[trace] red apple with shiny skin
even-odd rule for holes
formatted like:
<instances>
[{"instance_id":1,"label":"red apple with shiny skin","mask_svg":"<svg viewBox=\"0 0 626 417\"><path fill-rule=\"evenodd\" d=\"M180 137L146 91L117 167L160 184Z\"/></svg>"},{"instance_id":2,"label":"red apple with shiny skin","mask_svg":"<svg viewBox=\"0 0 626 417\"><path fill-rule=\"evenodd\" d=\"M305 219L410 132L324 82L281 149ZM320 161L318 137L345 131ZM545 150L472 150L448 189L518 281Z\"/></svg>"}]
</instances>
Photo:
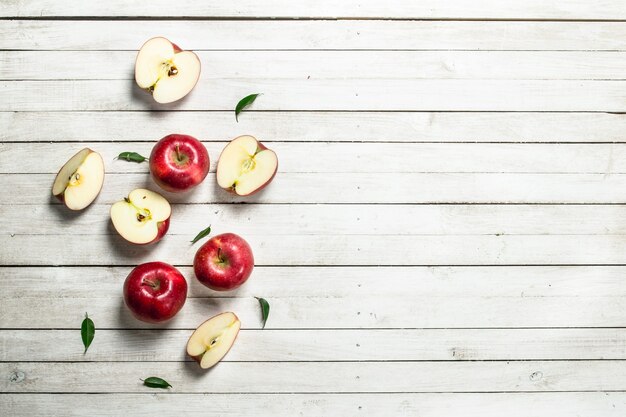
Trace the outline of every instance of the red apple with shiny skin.
<instances>
[{"instance_id":1,"label":"red apple with shiny skin","mask_svg":"<svg viewBox=\"0 0 626 417\"><path fill-rule=\"evenodd\" d=\"M149 160L150 170L155 181L162 189L172 192L181 192L186 191L201 183L209 172L210 160L205 146L198 140L192 136L180 134L171 134L161 139L153 148Z\"/></svg>"},{"instance_id":2,"label":"red apple with shiny skin","mask_svg":"<svg viewBox=\"0 0 626 417\"><path fill-rule=\"evenodd\" d=\"M151 323L158 323L169 320L176 315L184 305L187 294L187 283L183 275L174 266L161 262L150 262L139 265L133 269L126 279L123 290L125 303L135 317L140 320Z\"/></svg>"},{"instance_id":3,"label":"red apple with shiny skin","mask_svg":"<svg viewBox=\"0 0 626 417\"><path fill-rule=\"evenodd\" d=\"M249 245L244 239L237 235L232 233L227 233L215 236L205 243L197 252L194 259L194 271L197 278L201 283L210 288L217 291L225 291L234 289L240 286L248 279L252 272L254 265L254 260L252 251Z\"/></svg>"}]
</instances>

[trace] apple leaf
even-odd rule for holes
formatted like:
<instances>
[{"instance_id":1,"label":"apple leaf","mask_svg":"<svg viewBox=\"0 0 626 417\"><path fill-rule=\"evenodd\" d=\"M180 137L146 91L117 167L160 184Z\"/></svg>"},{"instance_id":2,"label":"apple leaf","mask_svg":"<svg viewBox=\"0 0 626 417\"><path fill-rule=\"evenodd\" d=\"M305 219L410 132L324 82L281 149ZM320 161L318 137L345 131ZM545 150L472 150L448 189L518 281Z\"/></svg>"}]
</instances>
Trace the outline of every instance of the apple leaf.
<instances>
[{"instance_id":1,"label":"apple leaf","mask_svg":"<svg viewBox=\"0 0 626 417\"><path fill-rule=\"evenodd\" d=\"M265 328L265 325L269 315L270 310L270 306L268 302L268 301L263 298L255 297L259 302L261 308L263 323L263 328Z\"/></svg>"},{"instance_id":2,"label":"apple leaf","mask_svg":"<svg viewBox=\"0 0 626 417\"><path fill-rule=\"evenodd\" d=\"M238 116L243 110L254 102L258 96L262 94L263 93L256 93L247 96L240 100L236 106L235 111L236 120L238 123Z\"/></svg>"},{"instance_id":3,"label":"apple leaf","mask_svg":"<svg viewBox=\"0 0 626 417\"><path fill-rule=\"evenodd\" d=\"M85 355L95 336L95 326L93 321L89 318L87 313L85 313L85 318L82 323L81 328L81 337L85 348L84 353Z\"/></svg>"},{"instance_id":4,"label":"apple leaf","mask_svg":"<svg viewBox=\"0 0 626 417\"><path fill-rule=\"evenodd\" d=\"M118 159L127 160L125 161L141 163L148 159L148 158L145 157L135 152L123 152L118 155Z\"/></svg>"},{"instance_id":5,"label":"apple leaf","mask_svg":"<svg viewBox=\"0 0 626 417\"><path fill-rule=\"evenodd\" d=\"M161 378L157 377L150 377L143 380L144 385L149 387L152 388L159 388L166 389L170 387L173 387L168 382Z\"/></svg>"},{"instance_id":6,"label":"apple leaf","mask_svg":"<svg viewBox=\"0 0 626 417\"><path fill-rule=\"evenodd\" d=\"M192 245L196 243L199 240L207 236L211 233L211 226L210 226L205 229L199 232L193 240L191 241Z\"/></svg>"}]
</instances>

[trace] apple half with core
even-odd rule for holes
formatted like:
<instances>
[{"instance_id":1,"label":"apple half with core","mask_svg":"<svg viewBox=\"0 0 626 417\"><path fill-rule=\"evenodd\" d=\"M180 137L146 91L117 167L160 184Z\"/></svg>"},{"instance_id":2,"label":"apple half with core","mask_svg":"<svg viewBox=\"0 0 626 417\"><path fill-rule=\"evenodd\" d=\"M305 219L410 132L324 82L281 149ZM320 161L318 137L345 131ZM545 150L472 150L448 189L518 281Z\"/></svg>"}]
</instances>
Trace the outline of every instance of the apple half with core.
<instances>
[{"instance_id":1,"label":"apple half with core","mask_svg":"<svg viewBox=\"0 0 626 417\"><path fill-rule=\"evenodd\" d=\"M147 244L159 241L166 233L169 227L171 212L171 207L168 201L164 197L157 193L146 189L135 189L122 201L114 203L110 211L112 222L117 232L126 240L132 243L139 244Z\"/></svg>"},{"instance_id":2,"label":"apple half with core","mask_svg":"<svg viewBox=\"0 0 626 417\"><path fill-rule=\"evenodd\" d=\"M243 284L250 276L254 267L254 259L252 251L249 245L244 239L237 235L232 233L226 233L215 236L207 241L204 245L199 248L194 258L194 271L197 278L201 283L210 288L217 291L225 291L237 288Z\"/></svg>"},{"instance_id":3,"label":"apple half with core","mask_svg":"<svg viewBox=\"0 0 626 417\"><path fill-rule=\"evenodd\" d=\"M66 205L71 210L82 210L93 202L100 193L104 179L104 162L98 152L95 152L88 148L81 150L68 161L63 166L57 175L52 186L52 194Z\"/></svg>"},{"instance_id":4,"label":"apple half with core","mask_svg":"<svg viewBox=\"0 0 626 417\"><path fill-rule=\"evenodd\" d=\"M187 294L187 283L183 275L174 266L161 262L149 262L136 266L128 276L125 281L123 289L124 300L126 305L137 319L147 322L154 323L162 322L170 319L178 313L185 303Z\"/></svg>"},{"instance_id":5,"label":"apple half with core","mask_svg":"<svg viewBox=\"0 0 626 417\"><path fill-rule=\"evenodd\" d=\"M139 50L135 64L135 80L139 87L150 92L157 103L171 103L184 97L193 89L199 79L201 67L200 61L196 54L190 51L184 51L164 37L156 37L147 41Z\"/></svg>"},{"instance_id":6,"label":"apple half with core","mask_svg":"<svg viewBox=\"0 0 626 417\"><path fill-rule=\"evenodd\" d=\"M232 346L236 338L241 326L240 320L233 312L225 312L211 318L200 325L193 333L188 341L186 350L188 355L198 362L201 368L206 369L213 367L216 364L226 355Z\"/></svg>"},{"instance_id":7,"label":"apple half with core","mask_svg":"<svg viewBox=\"0 0 626 417\"><path fill-rule=\"evenodd\" d=\"M254 137L245 135L235 138L225 147L219 158L217 166L217 179L218 185L226 190L241 196L246 196L254 193L262 189L274 178L278 167L278 160L275 152L267 148Z\"/></svg>"},{"instance_id":8,"label":"apple half with core","mask_svg":"<svg viewBox=\"0 0 626 417\"><path fill-rule=\"evenodd\" d=\"M202 182L208 174L210 162L208 152L203 144L192 136L180 134L171 134L161 139L153 148L149 160L150 170L155 181L164 190L172 192L180 192L188 190Z\"/></svg>"}]
</instances>

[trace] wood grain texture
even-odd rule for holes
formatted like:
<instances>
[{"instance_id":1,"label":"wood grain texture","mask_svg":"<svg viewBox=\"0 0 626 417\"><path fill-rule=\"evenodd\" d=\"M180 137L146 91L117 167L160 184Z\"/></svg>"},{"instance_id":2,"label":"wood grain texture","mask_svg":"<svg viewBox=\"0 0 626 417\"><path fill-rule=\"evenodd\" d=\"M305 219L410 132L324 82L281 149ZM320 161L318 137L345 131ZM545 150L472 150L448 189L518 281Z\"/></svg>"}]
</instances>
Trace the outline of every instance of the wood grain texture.
<instances>
[{"instance_id":1,"label":"wood grain texture","mask_svg":"<svg viewBox=\"0 0 626 417\"><path fill-rule=\"evenodd\" d=\"M403 267L269 267L257 266L254 270L254 278L232 293L227 293L227 297L242 298L262 296L268 299L285 298L295 300L309 297L324 298L359 298L374 293L383 300L410 294L427 298L524 298L574 298L581 295L598 298L626 298L626 290L622 285L625 266L541 266ZM118 296L126 277L135 265L123 267L74 266L70 267L1 267L2 275L14 278L0 281L0 299L40 299L44 300L69 298L110 299ZM189 282L189 298L222 298L225 294L211 291L202 285L194 278L192 268L183 266L179 268ZM98 284L98 292L85 283L86 277ZM381 285L382 277L390 285ZM83 317L83 312L77 311L78 318ZM586 288L583 295L580 288Z\"/></svg>"},{"instance_id":2,"label":"wood grain texture","mask_svg":"<svg viewBox=\"0 0 626 417\"><path fill-rule=\"evenodd\" d=\"M91 21L1 20L0 25L0 49L25 50L136 50L148 39L155 36L164 36L185 49L196 50L283 50L288 49L311 50L370 50L374 49L393 50L587 50L609 51L626 49L626 27L620 22L544 22L476 21L397 21L390 20L284 21L236 21L222 20L200 21L154 21Z\"/></svg>"},{"instance_id":3,"label":"wood grain texture","mask_svg":"<svg viewBox=\"0 0 626 417\"><path fill-rule=\"evenodd\" d=\"M134 188L152 188L162 193L171 203L216 204L214 203L295 204L355 203L398 204L468 203L538 203L547 204L570 203L623 203L626 199L621 191L626 185L626 174L554 174L468 173L405 173L401 175L393 173L340 173L332 175L325 173L283 173L279 171L271 185L261 192L246 199L235 196L221 189L210 178L201 186L184 195L160 191L148 175L136 173L107 175L102 191L95 201L99 204L110 204L121 200ZM51 195L51 185L54 179L54 174L34 174L24 175L0 174L0 192L13 195L11 201L3 200L0 206L15 205L25 205L60 206L54 209L63 210L62 205ZM17 189L21 190L17 195L13 192Z\"/></svg>"},{"instance_id":4,"label":"wood grain texture","mask_svg":"<svg viewBox=\"0 0 626 417\"><path fill-rule=\"evenodd\" d=\"M0 207L0 415L25 416L115 415L430 416L499 416L610 417L626 414L626 301L625 270L626 88L626 8L622 1L433 1L288 2L284 0L228 3L155 0L151 3L6 0L0 9L0 191L5 197ZM205 142L214 165L206 182L188 195L164 194L173 204L172 229L163 241L152 247L135 247L122 241L111 226L107 210L136 186L156 189L147 167L114 160L121 150L148 154L155 141L171 132L192 134ZM133 84L133 64L138 47L157 33L198 52L203 64L202 79L192 94L177 104L158 106ZM135 264L157 259L175 264L189 281L189 297L182 312L168 324L149 325L133 319L121 300L122 283ZM193 278L191 237L211 223L214 234L233 231L250 241L257 261L252 279L238 290L227 294L210 291ZM277 179L267 190L247 200L228 195L214 185L214 166L225 142L241 134L253 134L277 151L281 164ZM105 187L93 207L72 215L49 195L57 167L83 145L101 151L107 168ZM237 312L244 326L232 351L215 369L203 373L183 355L190 332L203 320L227 309ZM86 311L96 323L96 338L85 356L78 328ZM255 91L265 94L235 123L233 109L240 98ZM167 392L150 390L140 383L147 376L162 376L175 387ZM264 331L256 295L268 299L272 310Z\"/></svg>"},{"instance_id":5,"label":"wood grain texture","mask_svg":"<svg viewBox=\"0 0 626 417\"><path fill-rule=\"evenodd\" d=\"M626 409L626 394L620 392L534 393L469 393L447 394L441 393L421 394L375 393L358 394L176 394L154 392L139 394L69 394L65 395L45 394L0 394L0 413L34 416L82 416L86 413L115 417L133 410L133 415L151 417L157 414L164 416L178 416L182 414L200 414L213 417L221 417L226 413L235 416L259 415L260 411L270 416L281 417L292 417L295 409L300 416L315 417L322 415L339 415L347 417L358 417L364 415L386 417L390 415L422 415L432 417L447 417L461 414L468 417L527 417L529 406L534 414L558 417L602 416L611 417L622 417Z\"/></svg>"},{"instance_id":6,"label":"wood grain texture","mask_svg":"<svg viewBox=\"0 0 626 417\"><path fill-rule=\"evenodd\" d=\"M0 129L0 142L29 142L33 141L56 142L78 142L101 141L113 142L154 141L172 132L188 133L202 140L221 141L228 140L240 135L252 133L262 141L346 142L540 142L626 142L626 114L586 113L452 112L264 112L246 111L236 124L233 110L219 112L208 111L194 112L147 112L139 111L91 112L87 111L65 112L0 112L0 121L6 129ZM139 129L128 129L137 125Z\"/></svg>"},{"instance_id":7,"label":"wood grain texture","mask_svg":"<svg viewBox=\"0 0 626 417\"><path fill-rule=\"evenodd\" d=\"M626 359L626 329L402 329L322 330L266 330L242 330L237 337L236 345L223 360L224 362L367 361L469 361L483 360ZM180 347L185 345L192 330L108 330L98 329L97 340L90 348L87 355L84 354L76 330L0 330L0 360L7 362L48 361L59 362L112 362L191 361Z\"/></svg>"},{"instance_id":8,"label":"wood grain texture","mask_svg":"<svg viewBox=\"0 0 626 417\"><path fill-rule=\"evenodd\" d=\"M197 53L202 63L202 78L207 79L247 79L257 82L261 79L345 79L348 74L353 78L378 79L546 79L621 80L625 78L623 69L626 65L626 53L615 51L610 52L594 51L575 52L570 51L348 51L264 51L201 51ZM0 80L53 80L57 79L128 80L134 79L132 64L136 57L136 51L0 51ZM103 62L115 63L102 70ZM272 65L250 65L251 62L268 63Z\"/></svg>"},{"instance_id":9,"label":"wood grain texture","mask_svg":"<svg viewBox=\"0 0 626 417\"><path fill-rule=\"evenodd\" d=\"M460 144L356 143L308 143L274 142L267 145L278 154L281 173L399 173L521 173L622 174L626 173L626 144ZM117 156L123 151L135 151L149 158L152 149L158 138L152 142L134 142L112 143L87 142L79 144L55 143L33 143L26 146L19 144L0 143L0 173L21 174L49 173L55 175L66 159L83 147L88 147L100 153L105 161L108 173L149 173L149 163L140 164L117 160ZM218 159L227 142L204 142L211 159L210 172L215 172ZM15 161L37 160L38 164L16 164ZM466 156L473 152L472 159Z\"/></svg>"},{"instance_id":10,"label":"wood grain texture","mask_svg":"<svg viewBox=\"0 0 626 417\"><path fill-rule=\"evenodd\" d=\"M623 3L617 0L604 0L591 3L582 0L556 1L529 0L522 2L504 2L496 0L485 0L478 2L459 0L442 2L435 0L424 0L417 2L409 0L393 0L383 3L373 0L348 1L338 2L327 0L312 2L293 2L286 0L273 0L260 3L250 0L240 1L236 4L208 2L196 0L185 0L174 3L164 0L155 0L140 6L120 0L110 0L106 4L76 0L57 2L53 0L7 0L0 14L5 17L33 17L37 18L58 17L133 17L149 17L254 18L351 18L366 17L370 18L429 19L602 19L610 20L626 19L626 11Z\"/></svg>"},{"instance_id":11,"label":"wood grain texture","mask_svg":"<svg viewBox=\"0 0 626 417\"><path fill-rule=\"evenodd\" d=\"M339 235L372 237L394 235L408 236L441 235L461 236L466 235L574 235L586 236L626 235L626 210L620 205L460 205L456 204L436 205L376 205L358 204L342 205L334 204L293 206L289 205L253 205L245 206L229 204L177 204L172 206L174 214L167 236L179 235L190 240L201 230L210 224L212 228L212 235L233 231L240 233L271 236L292 235L332 236ZM53 235L84 236L113 235L117 233L108 227L110 206L98 203L79 217L60 207L51 208L37 205L2 206L0 222L0 232L11 235ZM280 218L282 222L276 223L275 218ZM23 222L28 212L28 222Z\"/></svg>"},{"instance_id":12,"label":"wood grain texture","mask_svg":"<svg viewBox=\"0 0 626 417\"><path fill-rule=\"evenodd\" d=\"M239 100L252 92L261 92L265 94L249 108L260 111L433 111L591 111L622 112L626 110L626 81L540 80L453 80L449 79L429 80L420 79L382 80L347 79L320 80L303 78L284 80L246 80L226 79L222 80L200 79L195 90L182 101L168 104L157 104L148 93L141 90L131 80L109 80L104 89L102 81L92 80L60 81L0 81L0 88L14 100L0 102L0 111L110 111L183 110L190 111L205 110L232 111ZM386 96L391 96L394 100L380 100Z\"/></svg>"},{"instance_id":13,"label":"wood grain texture","mask_svg":"<svg viewBox=\"0 0 626 417\"><path fill-rule=\"evenodd\" d=\"M404 236L400 235L314 235L254 235L254 230L250 230L244 234L255 252L255 261L257 265L315 266L350 265L360 266L429 265L617 265L626 264L626 240L623 235L447 235L443 236L433 235ZM69 239L62 245L50 247L50 241L60 239L65 235L0 235L0 244L6 248L0 256L0 265L98 265L103 266L136 264L157 259L169 263L191 265L196 250L189 245L189 236L173 235L151 247L132 246L117 235L96 235L86 239Z\"/></svg>"},{"instance_id":14,"label":"wood grain texture","mask_svg":"<svg viewBox=\"0 0 626 417\"><path fill-rule=\"evenodd\" d=\"M376 392L491 392L500 390L515 392L625 390L626 361L578 361L574 368L568 361L527 361L523 362L416 362L272 363L221 363L209 372L200 369L197 364L188 362L125 363L123 367L113 367L105 363L0 363L0 374L6 376L0 380L0 390L7 393L62 392L84 393L93 392L117 392L146 393L155 391L143 386L140 377L157 374L167 378L176 393L325 393L332 392L353 393Z\"/></svg>"}]
</instances>

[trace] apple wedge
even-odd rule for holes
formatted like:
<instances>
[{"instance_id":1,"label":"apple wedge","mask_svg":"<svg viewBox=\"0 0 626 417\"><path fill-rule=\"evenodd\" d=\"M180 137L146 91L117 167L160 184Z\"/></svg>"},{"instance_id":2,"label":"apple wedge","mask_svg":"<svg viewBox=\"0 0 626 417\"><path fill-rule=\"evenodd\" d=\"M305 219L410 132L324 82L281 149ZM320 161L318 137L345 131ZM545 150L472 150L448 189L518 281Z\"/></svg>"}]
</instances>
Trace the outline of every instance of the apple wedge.
<instances>
[{"instance_id":1,"label":"apple wedge","mask_svg":"<svg viewBox=\"0 0 626 417\"><path fill-rule=\"evenodd\" d=\"M149 40L139 49L135 64L135 80L139 87L152 93L154 100L159 103L171 103L184 97L193 89L199 79L201 68L200 61L196 54L190 51L184 51L164 37L156 37Z\"/></svg>"},{"instance_id":2,"label":"apple wedge","mask_svg":"<svg viewBox=\"0 0 626 417\"><path fill-rule=\"evenodd\" d=\"M241 196L250 195L263 189L274 177L277 171L278 160L275 152L267 148L253 136L241 136L232 140L224 149L219 158L217 166L217 179L218 185L228 191Z\"/></svg>"},{"instance_id":3,"label":"apple wedge","mask_svg":"<svg viewBox=\"0 0 626 417\"><path fill-rule=\"evenodd\" d=\"M117 232L126 240L132 243L141 245L157 242L165 235L169 227L171 212L171 207L168 201L164 197L157 193L146 189L135 189L122 201L117 202L112 205L110 212L112 222Z\"/></svg>"},{"instance_id":4,"label":"apple wedge","mask_svg":"<svg viewBox=\"0 0 626 417\"><path fill-rule=\"evenodd\" d=\"M52 194L65 204L70 210L81 210L90 205L98 195L102 187L104 180L104 163L102 157L96 152L88 148L84 148L69 159L63 166L58 173L54 181L52 189Z\"/></svg>"},{"instance_id":5,"label":"apple wedge","mask_svg":"<svg viewBox=\"0 0 626 417\"><path fill-rule=\"evenodd\" d=\"M232 346L236 338L241 326L240 320L233 312L224 312L209 319L200 325L193 333L188 341L186 350L188 355L198 362L201 368L206 369L213 367L216 364L226 355Z\"/></svg>"}]
</instances>

